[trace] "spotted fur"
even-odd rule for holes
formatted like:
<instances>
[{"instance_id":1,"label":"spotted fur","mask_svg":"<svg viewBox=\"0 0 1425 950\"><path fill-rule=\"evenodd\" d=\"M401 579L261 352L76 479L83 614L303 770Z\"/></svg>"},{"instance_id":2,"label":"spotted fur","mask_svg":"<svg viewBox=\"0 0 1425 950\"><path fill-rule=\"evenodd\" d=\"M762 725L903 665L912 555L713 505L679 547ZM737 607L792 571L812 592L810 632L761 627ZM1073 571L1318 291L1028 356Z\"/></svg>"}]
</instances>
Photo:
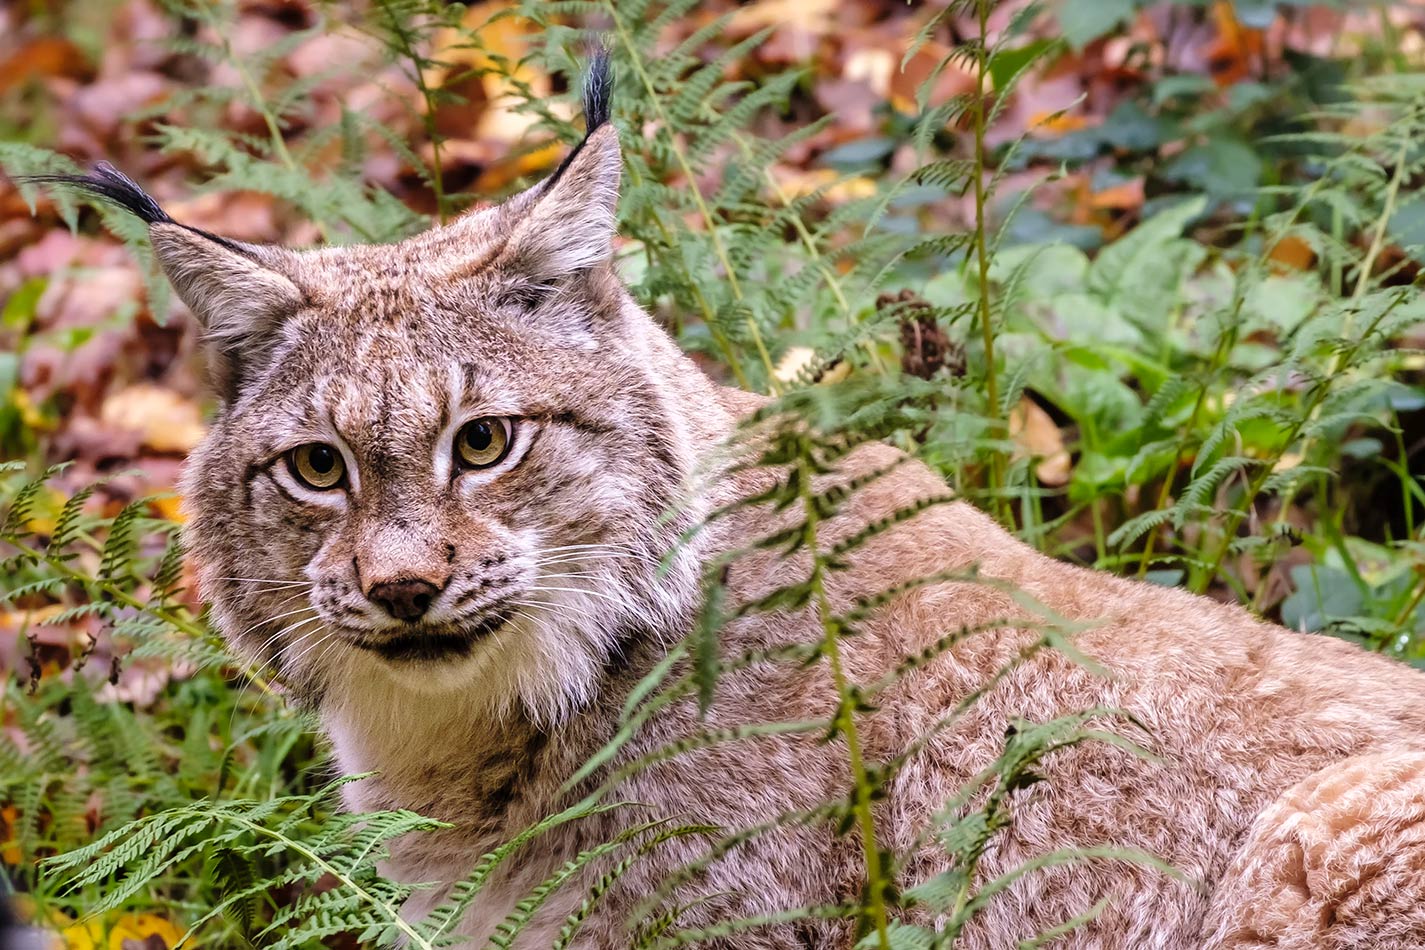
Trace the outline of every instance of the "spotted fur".
<instances>
[{"instance_id":1,"label":"spotted fur","mask_svg":"<svg viewBox=\"0 0 1425 950\"><path fill-rule=\"evenodd\" d=\"M478 856L570 801L563 781L610 737L625 695L691 627L705 561L764 532L773 515L753 510L718 522L659 570L659 559L712 508L765 488L757 475L717 475L714 450L761 400L712 383L633 302L609 263L620 162L615 129L597 121L587 140L547 184L398 245L295 251L214 242L156 213L149 218L156 253L180 294L204 324L225 405L186 468L187 540L216 624L235 649L275 666L318 713L341 770L380 774L344 788L352 809L408 807L452 823L448 831L401 840L388 869L402 879L448 883L466 874ZM1057 849L1096 846L1141 848L1177 866L1188 881L1114 859L1046 869L1009 885L966 929L963 947L1005 948L1104 902L1100 916L1054 945L1081 948L1425 946L1425 676L1337 640L1295 634L1206 599L1060 564L1029 549L967 504L935 506L859 549L829 581L833 609L913 578L972 567L1019 588L1085 628L1076 643L1106 674L1045 652L1018 663L959 718L943 718L1016 658L1036 634L1020 603L995 586L963 582L918 586L873 615L842 646L849 675L866 684L953 632L995 622L888 688L860 721L867 757L881 762L934 735L892 780L876 812L878 839L903 858L902 887L945 870L946 857L926 826L960 786L994 759L1010 722L1103 706L1131 713L1130 735L1158 753L1150 760L1101 742L1054 752L983 860L985 878ZM583 849L648 815L713 823L732 833L846 794L846 750L815 735L786 734L713 746L663 762L625 781L615 797L641 805L553 832L527 845L464 920L463 933L486 936L526 890ZM786 823L742 845L669 893L683 927L857 899L865 880L858 843L821 822ZM759 664L724 678L706 726L829 718L836 696L823 666ZM903 463L856 494L821 536L829 544L910 503L945 492L939 478L886 446L866 446L844 462L838 478ZM684 838L647 855L600 901L575 942L581 948L626 948L629 914L708 844ZM452 436L463 421L485 415L516 418L513 452L496 470L460 473L452 462ZM813 640L820 634L812 614L745 617L721 633L726 655ZM727 948L850 947L849 923L814 921L754 928L711 944ZM293 481L284 453L305 441L340 446L350 473L347 490L315 494ZM414 634L367 599L374 582L424 578L441 591ZM737 562L727 579L733 602L760 597L806 568L760 552ZM691 699L670 707L634 737L611 767L704 728ZM580 895L576 886L543 907L520 946L547 946ZM418 918L445 890L423 890L405 911Z\"/></svg>"}]
</instances>

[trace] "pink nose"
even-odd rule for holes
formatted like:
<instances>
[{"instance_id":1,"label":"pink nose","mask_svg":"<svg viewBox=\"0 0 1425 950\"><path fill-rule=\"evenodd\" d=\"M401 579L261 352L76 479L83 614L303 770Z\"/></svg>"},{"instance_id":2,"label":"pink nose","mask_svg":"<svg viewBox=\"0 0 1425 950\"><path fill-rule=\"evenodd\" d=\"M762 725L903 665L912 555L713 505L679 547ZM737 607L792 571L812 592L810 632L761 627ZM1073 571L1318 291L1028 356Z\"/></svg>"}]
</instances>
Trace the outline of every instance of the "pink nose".
<instances>
[{"instance_id":1,"label":"pink nose","mask_svg":"<svg viewBox=\"0 0 1425 950\"><path fill-rule=\"evenodd\" d=\"M425 580L410 578L374 584L367 595L368 599L382 607L393 618L408 622L421 619L440 592L440 588Z\"/></svg>"}]
</instances>

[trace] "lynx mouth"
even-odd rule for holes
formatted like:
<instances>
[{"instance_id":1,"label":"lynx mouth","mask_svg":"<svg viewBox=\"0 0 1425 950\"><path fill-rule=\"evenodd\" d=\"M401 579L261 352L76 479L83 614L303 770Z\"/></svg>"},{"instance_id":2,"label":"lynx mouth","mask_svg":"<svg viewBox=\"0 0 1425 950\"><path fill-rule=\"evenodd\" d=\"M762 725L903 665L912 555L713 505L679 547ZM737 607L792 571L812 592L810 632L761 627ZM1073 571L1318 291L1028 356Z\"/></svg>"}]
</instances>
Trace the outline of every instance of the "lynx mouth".
<instances>
[{"instance_id":1,"label":"lynx mouth","mask_svg":"<svg viewBox=\"0 0 1425 950\"><path fill-rule=\"evenodd\" d=\"M365 637L351 641L355 646L374 653L389 661L398 663L442 661L463 658L471 652L477 642L494 633L507 623L513 613L512 607L498 608L470 622L456 627L424 628L416 626L378 640Z\"/></svg>"}]
</instances>

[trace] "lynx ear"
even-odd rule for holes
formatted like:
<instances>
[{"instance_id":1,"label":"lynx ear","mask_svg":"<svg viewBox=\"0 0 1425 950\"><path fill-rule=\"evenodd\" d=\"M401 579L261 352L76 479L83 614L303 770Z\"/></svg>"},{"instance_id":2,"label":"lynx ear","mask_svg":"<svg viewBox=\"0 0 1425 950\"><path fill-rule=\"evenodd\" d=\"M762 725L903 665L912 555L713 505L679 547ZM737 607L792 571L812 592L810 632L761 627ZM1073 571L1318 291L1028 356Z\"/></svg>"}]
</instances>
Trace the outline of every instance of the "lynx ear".
<instances>
[{"instance_id":1,"label":"lynx ear","mask_svg":"<svg viewBox=\"0 0 1425 950\"><path fill-rule=\"evenodd\" d=\"M622 162L617 133L613 126L606 124L590 134L550 179L511 202L509 210L515 217L510 238L501 257L506 266L534 280L555 279L586 270L608 260L612 255Z\"/></svg>"},{"instance_id":2,"label":"lynx ear","mask_svg":"<svg viewBox=\"0 0 1425 950\"><path fill-rule=\"evenodd\" d=\"M282 250L242 244L175 222L142 188L107 162L99 162L90 175L35 175L20 180L77 189L128 211L147 224L155 255L176 291L201 324L214 386L225 399L233 399L239 384L243 362L260 350L277 323L303 303L303 293L275 267L288 255Z\"/></svg>"},{"instance_id":3,"label":"lynx ear","mask_svg":"<svg viewBox=\"0 0 1425 950\"><path fill-rule=\"evenodd\" d=\"M150 239L158 262L177 293L199 321L213 385L224 399L234 399L241 382L244 365L265 348L280 321L303 305L303 294L290 279L272 267L272 258L284 252L232 242L189 229L175 223L161 222L150 225Z\"/></svg>"},{"instance_id":4,"label":"lynx ear","mask_svg":"<svg viewBox=\"0 0 1425 950\"><path fill-rule=\"evenodd\" d=\"M591 62L582 94L587 135L549 178L507 202L500 210L512 227L501 261L530 280L545 281L584 271L611 258L622 164L617 130L609 123L612 77L608 53L600 49Z\"/></svg>"},{"instance_id":5,"label":"lynx ear","mask_svg":"<svg viewBox=\"0 0 1425 950\"><path fill-rule=\"evenodd\" d=\"M611 258L622 164L617 132L609 122L612 81L608 55L600 51L592 61L584 86L585 137L548 178L494 207L470 211L449 225L416 238L441 269L442 280L461 281L477 273L490 273L521 288L520 295L549 289L570 276L586 272Z\"/></svg>"},{"instance_id":6,"label":"lynx ear","mask_svg":"<svg viewBox=\"0 0 1425 950\"><path fill-rule=\"evenodd\" d=\"M207 342L229 346L245 337L268 328L274 320L301 306L303 296L295 284L272 266L272 249L244 245L196 232L175 223L157 223L150 226L150 239L158 262L177 293L203 326Z\"/></svg>"}]
</instances>

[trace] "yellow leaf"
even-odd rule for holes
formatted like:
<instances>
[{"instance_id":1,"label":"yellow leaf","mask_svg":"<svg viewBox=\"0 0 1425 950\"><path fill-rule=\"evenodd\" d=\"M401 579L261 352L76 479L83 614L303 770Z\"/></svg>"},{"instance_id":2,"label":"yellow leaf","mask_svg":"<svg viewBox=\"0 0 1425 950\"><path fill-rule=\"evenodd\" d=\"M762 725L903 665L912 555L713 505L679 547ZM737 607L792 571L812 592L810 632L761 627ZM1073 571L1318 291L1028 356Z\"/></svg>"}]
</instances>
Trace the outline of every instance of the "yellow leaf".
<instances>
[{"instance_id":1,"label":"yellow leaf","mask_svg":"<svg viewBox=\"0 0 1425 950\"><path fill-rule=\"evenodd\" d=\"M174 493L155 498L151 503L152 507L161 518L177 523L185 523L186 517L181 510L182 498Z\"/></svg>"},{"instance_id":2,"label":"yellow leaf","mask_svg":"<svg viewBox=\"0 0 1425 950\"><path fill-rule=\"evenodd\" d=\"M535 174L553 166L564 153L563 145L555 141L535 149L512 156L485 169L475 182L474 189L477 193L498 192L521 177Z\"/></svg>"},{"instance_id":3,"label":"yellow leaf","mask_svg":"<svg viewBox=\"0 0 1425 950\"><path fill-rule=\"evenodd\" d=\"M193 448L206 432L197 404L170 389L146 383L140 383L112 394L105 399L100 412L101 421L110 427L140 433L144 445L158 452L185 454Z\"/></svg>"},{"instance_id":4,"label":"yellow leaf","mask_svg":"<svg viewBox=\"0 0 1425 950\"><path fill-rule=\"evenodd\" d=\"M92 918L81 923L72 924L63 928L60 935L66 950L99 950L103 945L103 933L101 921Z\"/></svg>"},{"instance_id":5,"label":"yellow leaf","mask_svg":"<svg viewBox=\"0 0 1425 950\"><path fill-rule=\"evenodd\" d=\"M46 430L54 428L52 422L44 417L36 405L28 392L20 388L15 388L11 394L11 400L19 411L23 425L28 429L37 430Z\"/></svg>"},{"instance_id":6,"label":"yellow leaf","mask_svg":"<svg viewBox=\"0 0 1425 950\"><path fill-rule=\"evenodd\" d=\"M141 944L155 936L159 937L167 948L173 948L182 937L182 932L173 923L162 917L149 913L126 913L112 919L111 924L102 918L92 918L76 923L57 911L52 914L52 922L60 928L60 937L66 950L124 950L125 940Z\"/></svg>"},{"instance_id":7,"label":"yellow leaf","mask_svg":"<svg viewBox=\"0 0 1425 950\"><path fill-rule=\"evenodd\" d=\"M126 914L118 918L109 933L108 950L124 950L124 941L129 940L143 943L153 936L159 936L168 948L174 947L182 937L182 933L170 921L153 914Z\"/></svg>"},{"instance_id":8,"label":"yellow leaf","mask_svg":"<svg viewBox=\"0 0 1425 950\"><path fill-rule=\"evenodd\" d=\"M37 534L47 536L53 533L57 525L57 515L67 500L67 495L48 485L34 499L34 513L27 523L27 530Z\"/></svg>"}]
</instances>

